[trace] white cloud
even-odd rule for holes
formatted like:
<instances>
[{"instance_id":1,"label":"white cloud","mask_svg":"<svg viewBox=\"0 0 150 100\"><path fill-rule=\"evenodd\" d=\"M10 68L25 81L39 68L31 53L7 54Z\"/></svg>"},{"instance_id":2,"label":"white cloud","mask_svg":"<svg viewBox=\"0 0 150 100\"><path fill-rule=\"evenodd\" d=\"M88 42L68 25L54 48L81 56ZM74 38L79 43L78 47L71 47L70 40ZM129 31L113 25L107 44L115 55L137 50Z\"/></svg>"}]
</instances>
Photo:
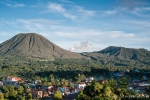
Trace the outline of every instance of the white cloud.
<instances>
[{"instance_id":1,"label":"white cloud","mask_svg":"<svg viewBox=\"0 0 150 100\"><path fill-rule=\"evenodd\" d=\"M85 16L85 17L88 16L86 17L93 16L94 16L96 12L91 10L86 10L79 6L76 6L78 12L79 12Z\"/></svg>"},{"instance_id":2,"label":"white cloud","mask_svg":"<svg viewBox=\"0 0 150 100\"><path fill-rule=\"evenodd\" d=\"M1 4L3 4L9 7L15 7L13 8L20 7L24 7L25 5L25 4L14 2L16 1L10 0L1 0L0 3Z\"/></svg>"},{"instance_id":3,"label":"white cloud","mask_svg":"<svg viewBox=\"0 0 150 100\"><path fill-rule=\"evenodd\" d=\"M5 36L11 36L11 34L7 32L1 31L0 32L0 37Z\"/></svg>"},{"instance_id":4,"label":"white cloud","mask_svg":"<svg viewBox=\"0 0 150 100\"><path fill-rule=\"evenodd\" d=\"M49 11L56 12L60 13L61 14L65 17L69 18L73 20L77 17L76 16L71 14L68 12L67 11L61 4L53 3L49 3L48 7Z\"/></svg>"},{"instance_id":5,"label":"white cloud","mask_svg":"<svg viewBox=\"0 0 150 100\"><path fill-rule=\"evenodd\" d=\"M14 3L15 4L5 3L8 7L24 7L26 5L22 4Z\"/></svg>"},{"instance_id":6,"label":"white cloud","mask_svg":"<svg viewBox=\"0 0 150 100\"><path fill-rule=\"evenodd\" d=\"M102 16L109 16L114 15L118 13L119 12L115 9L116 10L112 10L100 11Z\"/></svg>"},{"instance_id":7,"label":"white cloud","mask_svg":"<svg viewBox=\"0 0 150 100\"><path fill-rule=\"evenodd\" d=\"M47 7L48 9L48 11L43 11L46 13L50 12L57 13L61 14L62 15L67 18L71 19L75 21L80 21L77 19L80 19L85 20L83 19L95 16L96 12L96 11L91 10L87 10L80 6L73 4L70 5L64 4L63 5L58 3L49 3Z\"/></svg>"},{"instance_id":8,"label":"white cloud","mask_svg":"<svg viewBox=\"0 0 150 100\"><path fill-rule=\"evenodd\" d=\"M85 41L87 42L80 42L80 44L74 44L74 46L69 49L69 51L73 51L85 49L88 49L89 46L92 46L92 43L89 41Z\"/></svg>"},{"instance_id":9,"label":"white cloud","mask_svg":"<svg viewBox=\"0 0 150 100\"><path fill-rule=\"evenodd\" d=\"M133 24L135 26L139 28L147 28L150 27L150 21L140 20L122 20L121 22ZM141 26L142 26L143 27L141 27Z\"/></svg>"},{"instance_id":10,"label":"white cloud","mask_svg":"<svg viewBox=\"0 0 150 100\"><path fill-rule=\"evenodd\" d=\"M120 6L116 7L114 9L110 10L103 10L99 11L101 16L105 16L120 15L127 16L134 15L140 17L150 17L150 14L148 12L150 11L150 7L135 7L132 9L127 8L129 7L123 7Z\"/></svg>"},{"instance_id":11,"label":"white cloud","mask_svg":"<svg viewBox=\"0 0 150 100\"><path fill-rule=\"evenodd\" d=\"M66 3L74 3L72 1L68 0L59 0Z\"/></svg>"},{"instance_id":12,"label":"white cloud","mask_svg":"<svg viewBox=\"0 0 150 100\"><path fill-rule=\"evenodd\" d=\"M27 20L23 19L17 19L17 21L25 23L35 23L48 24L61 24L61 23L65 21L63 20L55 20L41 19L31 19Z\"/></svg>"},{"instance_id":13,"label":"white cloud","mask_svg":"<svg viewBox=\"0 0 150 100\"><path fill-rule=\"evenodd\" d=\"M24 7L26 5L22 4L19 4L15 3L13 7Z\"/></svg>"}]
</instances>

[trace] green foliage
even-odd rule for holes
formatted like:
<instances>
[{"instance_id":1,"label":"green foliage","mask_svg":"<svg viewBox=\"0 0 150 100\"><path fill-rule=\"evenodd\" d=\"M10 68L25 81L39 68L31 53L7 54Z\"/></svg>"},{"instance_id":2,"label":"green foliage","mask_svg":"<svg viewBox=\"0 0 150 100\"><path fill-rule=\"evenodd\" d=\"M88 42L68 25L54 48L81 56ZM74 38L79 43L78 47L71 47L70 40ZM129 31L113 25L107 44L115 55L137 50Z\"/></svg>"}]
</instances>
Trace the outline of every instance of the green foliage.
<instances>
[{"instance_id":1,"label":"green foliage","mask_svg":"<svg viewBox=\"0 0 150 100\"><path fill-rule=\"evenodd\" d=\"M4 94L0 92L0 100L4 100Z\"/></svg>"},{"instance_id":2,"label":"green foliage","mask_svg":"<svg viewBox=\"0 0 150 100\"><path fill-rule=\"evenodd\" d=\"M42 83L42 86L49 86L53 85L49 82L46 81Z\"/></svg>"},{"instance_id":3,"label":"green foliage","mask_svg":"<svg viewBox=\"0 0 150 100\"><path fill-rule=\"evenodd\" d=\"M25 97L20 96L22 95L17 95L16 99L19 100L25 100ZM28 100L29 100L29 99L28 98Z\"/></svg>"},{"instance_id":4,"label":"green foliage","mask_svg":"<svg viewBox=\"0 0 150 100\"><path fill-rule=\"evenodd\" d=\"M2 90L4 93L8 93L9 91L7 87L5 85L4 87L3 85Z\"/></svg>"},{"instance_id":5,"label":"green foliage","mask_svg":"<svg viewBox=\"0 0 150 100\"><path fill-rule=\"evenodd\" d=\"M78 74L75 78L75 82L78 83L82 81L85 81L86 79L85 75L83 74Z\"/></svg>"},{"instance_id":6,"label":"green foliage","mask_svg":"<svg viewBox=\"0 0 150 100\"><path fill-rule=\"evenodd\" d=\"M105 85L111 86L112 87L116 87L117 85L117 81L112 78L108 80L106 80Z\"/></svg>"},{"instance_id":7,"label":"green foliage","mask_svg":"<svg viewBox=\"0 0 150 100\"><path fill-rule=\"evenodd\" d=\"M8 86L4 86L3 85L2 90L4 93L4 98L7 99L11 99L9 100L13 99L20 100L25 100L25 99L28 95L25 94L28 93L27 88L29 88L29 87L25 85L24 87L23 87L19 85L17 89L15 86L11 85L6 85ZM24 88L25 86L25 90ZM31 95L31 97L32 97L32 96Z\"/></svg>"},{"instance_id":8,"label":"green foliage","mask_svg":"<svg viewBox=\"0 0 150 100\"><path fill-rule=\"evenodd\" d=\"M123 87L127 87L129 84L129 78L125 77L123 77L118 80L119 86Z\"/></svg>"},{"instance_id":9,"label":"green foliage","mask_svg":"<svg viewBox=\"0 0 150 100\"><path fill-rule=\"evenodd\" d=\"M28 93L26 97L26 100L31 100L32 98L32 94L30 93Z\"/></svg>"},{"instance_id":10,"label":"green foliage","mask_svg":"<svg viewBox=\"0 0 150 100\"><path fill-rule=\"evenodd\" d=\"M84 91L80 91L77 97L77 100L90 100L90 97L87 95L82 92Z\"/></svg>"},{"instance_id":11,"label":"green foliage","mask_svg":"<svg viewBox=\"0 0 150 100\"><path fill-rule=\"evenodd\" d=\"M55 91L55 92L53 96L53 100L62 100L62 96L60 91Z\"/></svg>"},{"instance_id":12,"label":"green foliage","mask_svg":"<svg viewBox=\"0 0 150 100\"><path fill-rule=\"evenodd\" d=\"M18 94L23 94L24 90L25 89L21 86L18 86L18 87L17 91L18 89Z\"/></svg>"},{"instance_id":13,"label":"green foliage","mask_svg":"<svg viewBox=\"0 0 150 100\"><path fill-rule=\"evenodd\" d=\"M49 79L50 77L50 82L54 82L54 75L52 74L50 74Z\"/></svg>"},{"instance_id":14,"label":"green foliage","mask_svg":"<svg viewBox=\"0 0 150 100\"><path fill-rule=\"evenodd\" d=\"M9 97L9 93L8 92L4 94L4 98L7 99Z\"/></svg>"},{"instance_id":15,"label":"green foliage","mask_svg":"<svg viewBox=\"0 0 150 100\"><path fill-rule=\"evenodd\" d=\"M105 98L105 100L108 100L106 99L111 100L115 100L117 97L112 91L110 86L109 86L102 84L101 84L97 82L94 82L90 84L91 85L86 86L84 90L79 93L77 97L78 100L82 99L83 100L101 100L101 98Z\"/></svg>"}]
</instances>

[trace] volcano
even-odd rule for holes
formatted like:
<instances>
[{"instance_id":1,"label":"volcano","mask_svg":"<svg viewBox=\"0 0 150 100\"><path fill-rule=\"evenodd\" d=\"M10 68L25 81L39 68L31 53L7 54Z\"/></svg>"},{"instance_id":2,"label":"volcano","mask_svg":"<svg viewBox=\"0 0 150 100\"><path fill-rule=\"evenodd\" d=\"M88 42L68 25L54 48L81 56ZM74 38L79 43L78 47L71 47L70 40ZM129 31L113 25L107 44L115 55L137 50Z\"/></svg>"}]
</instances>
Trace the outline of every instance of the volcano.
<instances>
[{"instance_id":1,"label":"volcano","mask_svg":"<svg viewBox=\"0 0 150 100\"><path fill-rule=\"evenodd\" d=\"M4 56L6 55L17 56L15 55L20 56L32 57L43 58L81 58L81 55L78 53L71 52L61 48L50 41L44 37L35 33L21 33L17 35L6 41L1 44L0 45L0 54Z\"/></svg>"}]
</instances>

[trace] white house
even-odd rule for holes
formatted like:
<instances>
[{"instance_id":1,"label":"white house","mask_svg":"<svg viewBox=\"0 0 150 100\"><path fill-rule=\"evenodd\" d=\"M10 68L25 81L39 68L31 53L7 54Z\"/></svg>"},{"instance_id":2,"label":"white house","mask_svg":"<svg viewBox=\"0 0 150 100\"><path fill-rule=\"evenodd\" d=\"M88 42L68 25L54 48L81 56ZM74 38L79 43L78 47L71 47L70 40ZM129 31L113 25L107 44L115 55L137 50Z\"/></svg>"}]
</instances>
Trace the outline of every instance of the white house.
<instances>
[{"instance_id":1,"label":"white house","mask_svg":"<svg viewBox=\"0 0 150 100\"><path fill-rule=\"evenodd\" d=\"M83 88L87 85L84 83L79 83L78 85L78 89L85 89Z\"/></svg>"}]
</instances>

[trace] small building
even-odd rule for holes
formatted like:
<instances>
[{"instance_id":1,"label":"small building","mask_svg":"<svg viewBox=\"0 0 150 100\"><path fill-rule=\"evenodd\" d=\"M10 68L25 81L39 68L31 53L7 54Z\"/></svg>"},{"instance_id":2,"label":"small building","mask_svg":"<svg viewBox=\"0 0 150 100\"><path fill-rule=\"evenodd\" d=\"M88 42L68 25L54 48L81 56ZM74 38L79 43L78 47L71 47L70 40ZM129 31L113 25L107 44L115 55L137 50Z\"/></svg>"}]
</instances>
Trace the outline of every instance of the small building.
<instances>
[{"instance_id":1,"label":"small building","mask_svg":"<svg viewBox=\"0 0 150 100\"><path fill-rule=\"evenodd\" d=\"M35 89L35 86L37 85L30 83L28 83L28 84L31 89Z\"/></svg>"},{"instance_id":2,"label":"small building","mask_svg":"<svg viewBox=\"0 0 150 100\"><path fill-rule=\"evenodd\" d=\"M70 87L58 87L58 90L63 94L61 95L68 94L72 91Z\"/></svg>"},{"instance_id":3,"label":"small building","mask_svg":"<svg viewBox=\"0 0 150 100\"><path fill-rule=\"evenodd\" d=\"M42 98L43 94L43 91L41 90L33 90L31 91L32 97L33 98Z\"/></svg>"},{"instance_id":4,"label":"small building","mask_svg":"<svg viewBox=\"0 0 150 100\"><path fill-rule=\"evenodd\" d=\"M7 76L6 81L7 82L17 82L21 80L21 78L11 76Z\"/></svg>"},{"instance_id":5,"label":"small building","mask_svg":"<svg viewBox=\"0 0 150 100\"><path fill-rule=\"evenodd\" d=\"M47 91L43 91L43 97L50 97L48 92Z\"/></svg>"},{"instance_id":6,"label":"small building","mask_svg":"<svg viewBox=\"0 0 150 100\"><path fill-rule=\"evenodd\" d=\"M79 90L83 90L85 88L86 84L84 82L80 82L82 83L76 84L75 83L74 88L78 90L79 88Z\"/></svg>"},{"instance_id":7,"label":"small building","mask_svg":"<svg viewBox=\"0 0 150 100\"><path fill-rule=\"evenodd\" d=\"M4 86L3 85L3 82L1 80L0 82L0 87Z\"/></svg>"},{"instance_id":8,"label":"small building","mask_svg":"<svg viewBox=\"0 0 150 100\"><path fill-rule=\"evenodd\" d=\"M42 88L45 92L45 90L48 90L54 87L52 86L42 86Z\"/></svg>"},{"instance_id":9,"label":"small building","mask_svg":"<svg viewBox=\"0 0 150 100\"><path fill-rule=\"evenodd\" d=\"M94 77L88 77L87 79L86 77L86 82L92 82L94 79Z\"/></svg>"},{"instance_id":10,"label":"small building","mask_svg":"<svg viewBox=\"0 0 150 100\"><path fill-rule=\"evenodd\" d=\"M98 82L104 84L106 80L98 80Z\"/></svg>"},{"instance_id":11,"label":"small building","mask_svg":"<svg viewBox=\"0 0 150 100\"><path fill-rule=\"evenodd\" d=\"M5 82L4 85L12 85L16 87L18 87L18 83L16 82Z\"/></svg>"},{"instance_id":12,"label":"small building","mask_svg":"<svg viewBox=\"0 0 150 100\"><path fill-rule=\"evenodd\" d=\"M41 83L41 80L36 80L31 83L33 84L37 84Z\"/></svg>"},{"instance_id":13,"label":"small building","mask_svg":"<svg viewBox=\"0 0 150 100\"><path fill-rule=\"evenodd\" d=\"M53 88L48 89L48 92L51 96L51 94L55 94L53 93L59 89L55 87L51 87Z\"/></svg>"}]
</instances>

